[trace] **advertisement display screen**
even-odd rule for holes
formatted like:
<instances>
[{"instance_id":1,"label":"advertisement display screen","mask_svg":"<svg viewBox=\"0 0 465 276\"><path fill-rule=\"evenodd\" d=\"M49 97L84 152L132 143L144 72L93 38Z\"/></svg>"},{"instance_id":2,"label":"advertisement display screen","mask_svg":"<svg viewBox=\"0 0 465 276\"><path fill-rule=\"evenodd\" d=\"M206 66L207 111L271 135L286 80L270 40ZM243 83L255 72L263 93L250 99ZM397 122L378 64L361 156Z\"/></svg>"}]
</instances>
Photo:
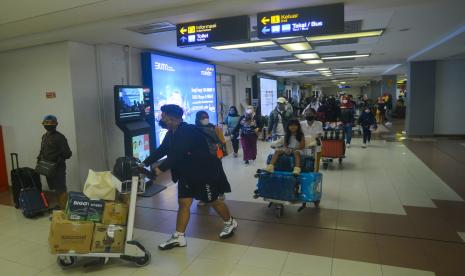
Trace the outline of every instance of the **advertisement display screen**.
<instances>
[{"instance_id":1,"label":"advertisement display screen","mask_svg":"<svg viewBox=\"0 0 465 276\"><path fill-rule=\"evenodd\" d=\"M277 80L270 79L266 78L259 78L260 95L260 99L261 105L260 104L261 115L264 116L268 116L276 106L277 102L277 87L278 85Z\"/></svg>"},{"instance_id":2,"label":"advertisement display screen","mask_svg":"<svg viewBox=\"0 0 465 276\"><path fill-rule=\"evenodd\" d=\"M149 134L144 134L142 135L134 136L132 137L132 141L133 157L137 158L142 161L146 159L150 154L150 147Z\"/></svg>"},{"instance_id":3,"label":"advertisement display screen","mask_svg":"<svg viewBox=\"0 0 465 276\"><path fill-rule=\"evenodd\" d=\"M135 119L143 118L149 115L151 110L150 95L150 90L146 88L140 87L132 87L116 86L115 89L118 96L117 105L118 112L120 121L127 121Z\"/></svg>"},{"instance_id":4,"label":"advertisement display screen","mask_svg":"<svg viewBox=\"0 0 465 276\"><path fill-rule=\"evenodd\" d=\"M195 115L198 111L203 110L209 114L210 122L216 125L217 121L217 116L216 77L215 66L211 64L203 62L189 60L152 53L142 53L142 61L143 81L145 85L152 88L154 99L154 114L157 121L161 118L161 114L160 107L166 104L175 104L181 106L184 111L183 120L188 123L195 124ZM158 147L163 140L167 130L161 128L156 122L155 127L156 143Z\"/></svg>"}]
</instances>

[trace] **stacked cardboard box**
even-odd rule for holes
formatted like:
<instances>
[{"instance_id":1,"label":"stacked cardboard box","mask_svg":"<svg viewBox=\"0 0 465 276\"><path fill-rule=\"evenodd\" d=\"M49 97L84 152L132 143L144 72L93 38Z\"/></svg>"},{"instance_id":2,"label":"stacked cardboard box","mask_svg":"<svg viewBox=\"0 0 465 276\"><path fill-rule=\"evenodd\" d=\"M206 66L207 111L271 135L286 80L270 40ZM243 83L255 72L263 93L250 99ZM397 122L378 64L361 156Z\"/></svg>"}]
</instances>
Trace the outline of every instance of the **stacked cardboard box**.
<instances>
[{"instance_id":1,"label":"stacked cardboard box","mask_svg":"<svg viewBox=\"0 0 465 276\"><path fill-rule=\"evenodd\" d=\"M82 193L69 192L67 204L65 211L55 211L53 214L49 237L49 241L51 252L55 254L64 253L101 253L106 252L119 253L124 251L126 230L128 211L128 202L93 200L90 199Z\"/></svg>"},{"instance_id":2,"label":"stacked cardboard box","mask_svg":"<svg viewBox=\"0 0 465 276\"><path fill-rule=\"evenodd\" d=\"M54 211L52 217L52 221L49 236L49 243L52 254L73 252L76 253L87 253L90 251L90 247L92 240L94 228L94 223L86 221L74 221L68 220L62 211Z\"/></svg>"}]
</instances>

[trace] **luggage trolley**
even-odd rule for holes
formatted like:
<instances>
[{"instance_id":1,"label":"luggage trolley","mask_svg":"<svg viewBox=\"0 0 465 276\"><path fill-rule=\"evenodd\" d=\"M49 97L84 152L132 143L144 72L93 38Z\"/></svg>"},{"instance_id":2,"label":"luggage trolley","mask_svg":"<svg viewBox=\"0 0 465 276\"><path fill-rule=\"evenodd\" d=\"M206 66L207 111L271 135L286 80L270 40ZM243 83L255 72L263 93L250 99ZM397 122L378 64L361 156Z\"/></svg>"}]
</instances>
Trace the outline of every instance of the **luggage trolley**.
<instances>
[{"instance_id":1,"label":"luggage trolley","mask_svg":"<svg viewBox=\"0 0 465 276\"><path fill-rule=\"evenodd\" d=\"M322 156L323 169L328 169L329 163L333 163L333 159L337 159L340 165L345 157L345 149L344 132L340 125L336 123L327 123L324 129L324 135L322 138Z\"/></svg>"},{"instance_id":2,"label":"luggage trolley","mask_svg":"<svg viewBox=\"0 0 465 276\"><path fill-rule=\"evenodd\" d=\"M131 181L120 182L116 177L113 177L116 184L116 189L123 194L130 194L130 199L128 213L128 219L125 245L123 253L96 253L78 254L71 252L63 254L57 254L57 262L60 267L67 268L75 265L78 257L89 257L98 258L96 261L85 264L85 266L104 264L108 262L110 258L119 258L126 261L132 262L136 265L141 267L149 264L151 260L151 254L144 246L134 239L133 235L137 194L145 190L145 176L151 176L150 172L144 169L140 169L145 172L135 176L133 174ZM112 239L114 232L113 234L110 229L106 234Z\"/></svg>"},{"instance_id":3,"label":"luggage trolley","mask_svg":"<svg viewBox=\"0 0 465 276\"><path fill-rule=\"evenodd\" d=\"M264 170L257 170L255 177L259 179L257 185L257 190L254 191L254 198L262 197L264 201L269 202L268 208L275 207L276 213L276 217L281 218L284 213L284 206L300 204L298 212L300 212L307 207L307 203L313 203L318 209L322 194L322 175L316 171L317 153L316 147L306 148L305 151L311 151L311 155L302 155L302 171L300 175L296 176L291 173L288 168L284 168L285 171L280 171L282 164L279 159L275 167L275 171L271 173ZM310 169L308 163L313 158L313 163ZM268 163L271 159L269 156Z\"/></svg>"}]
</instances>

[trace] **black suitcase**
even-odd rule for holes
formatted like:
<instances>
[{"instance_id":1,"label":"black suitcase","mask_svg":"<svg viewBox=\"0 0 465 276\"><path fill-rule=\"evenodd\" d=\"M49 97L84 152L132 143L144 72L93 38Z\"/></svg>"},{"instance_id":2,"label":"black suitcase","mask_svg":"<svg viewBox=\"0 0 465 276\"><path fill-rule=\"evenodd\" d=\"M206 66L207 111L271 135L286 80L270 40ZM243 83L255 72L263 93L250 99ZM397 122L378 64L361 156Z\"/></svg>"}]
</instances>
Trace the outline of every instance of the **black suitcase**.
<instances>
[{"instance_id":1,"label":"black suitcase","mask_svg":"<svg viewBox=\"0 0 465 276\"><path fill-rule=\"evenodd\" d=\"M36 187L40 193L42 190L42 186L39 174L35 172L35 170L31 168L26 167L20 168L18 161L18 153L11 153L11 160L12 164L11 177L13 197L14 205L15 203L15 208L19 208L19 198L20 192L22 188L29 188Z\"/></svg>"},{"instance_id":2,"label":"black suitcase","mask_svg":"<svg viewBox=\"0 0 465 276\"><path fill-rule=\"evenodd\" d=\"M37 199L41 199L44 205L48 208L48 204L45 197L42 192L42 186L40 178L40 175L36 173L34 169L26 167L22 168L19 167L18 158L18 153L11 153L11 157L12 167L11 176L13 196L13 200L16 208L22 207L20 198L22 190L27 190L24 197L26 197L23 201L25 205L30 205L26 203L32 201L28 199L30 194L31 194L30 190L34 191L35 196L32 200L33 203ZM41 204L39 209L43 209ZM29 209L31 208L26 206L24 207ZM39 196L36 195L39 194Z\"/></svg>"}]
</instances>

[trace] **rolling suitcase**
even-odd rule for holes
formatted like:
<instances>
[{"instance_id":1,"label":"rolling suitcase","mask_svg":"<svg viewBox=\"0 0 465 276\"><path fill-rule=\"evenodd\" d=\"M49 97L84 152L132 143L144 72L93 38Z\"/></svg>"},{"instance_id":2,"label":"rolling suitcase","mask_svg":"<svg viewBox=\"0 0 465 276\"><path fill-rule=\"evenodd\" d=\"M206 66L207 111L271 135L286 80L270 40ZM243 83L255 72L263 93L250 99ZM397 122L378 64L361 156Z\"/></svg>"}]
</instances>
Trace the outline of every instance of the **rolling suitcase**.
<instances>
[{"instance_id":1,"label":"rolling suitcase","mask_svg":"<svg viewBox=\"0 0 465 276\"><path fill-rule=\"evenodd\" d=\"M18 161L18 153L11 153L11 160L12 164L11 177L13 199L15 206L15 208L19 208L19 196L22 188L29 188L36 187L41 193L42 189L42 186L39 174L35 172L35 170L31 168L26 167L20 168Z\"/></svg>"},{"instance_id":2,"label":"rolling suitcase","mask_svg":"<svg viewBox=\"0 0 465 276\"><path fill-rule=\"evenodd\" d=\"M275 171L274 173L259 173L258 178L257 188L256 195L264 198L284 201L295 202L299 200L299 183L297 178L291 173L287 172L279 172Z\"/></svg>"},{"instance_id":3,"label":"rolling suitcase","mask_svg":"<svg viewBox=\"0 0 465 276\"><path fill-rule=\"evenodd\" d=\"M13 196L14 203L16 208L21 208L24 216L29 218L38 215L47 210L48 204L46 197L42 191L42 187L39 175L31 168L20 168L19 166L17 153L11 153L12 169L11 173Z\"/></svg>"}]
</instances>

